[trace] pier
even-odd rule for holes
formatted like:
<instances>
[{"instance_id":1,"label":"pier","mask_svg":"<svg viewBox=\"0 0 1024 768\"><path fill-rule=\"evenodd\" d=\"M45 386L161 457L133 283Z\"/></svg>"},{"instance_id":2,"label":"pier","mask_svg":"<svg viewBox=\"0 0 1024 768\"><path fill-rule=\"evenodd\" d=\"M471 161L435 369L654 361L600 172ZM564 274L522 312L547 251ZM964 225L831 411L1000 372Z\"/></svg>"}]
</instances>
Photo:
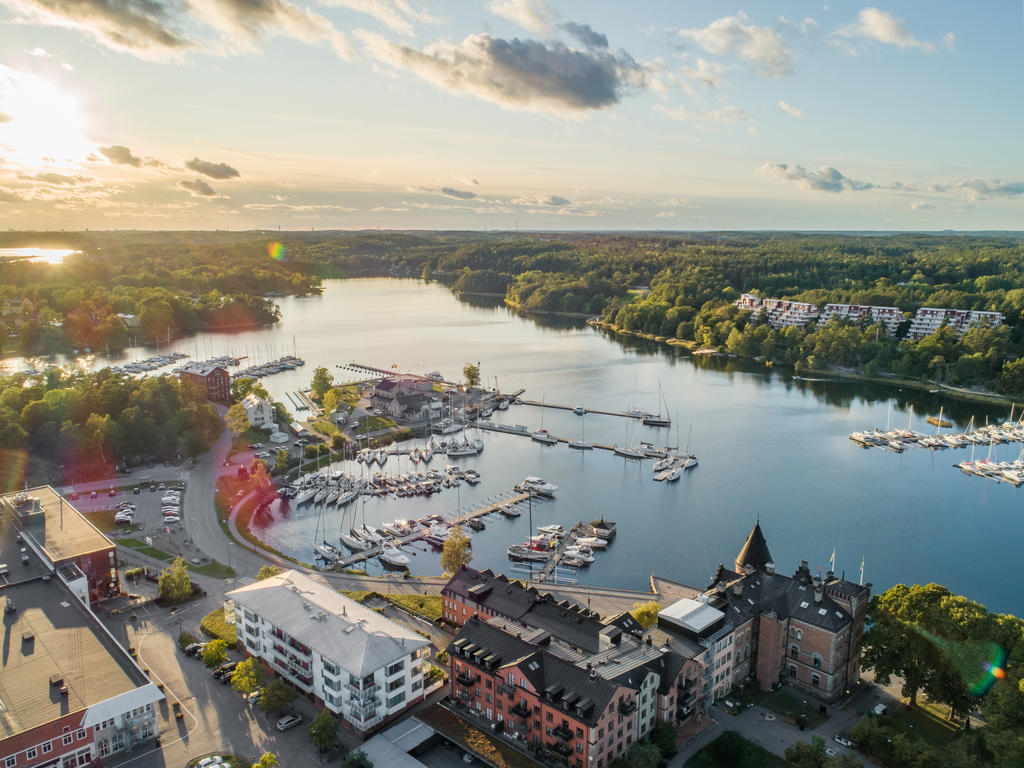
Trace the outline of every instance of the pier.
<instances>
[{"instance_id":1,"label":"pier","mask_svg":"<svg viewBox=\"0 0 1024 768\"><path fill-rule=\"evenodd\" d=\"M518 435L530 438L534 431L520 425L512 426L497 424L490 424L482 422L475 425L480 429L485 431L500 432L505 434ZM598 443L589 443L595 449L606 450L614 453L616 446ZM550 436L560 444L567 444L573 440L565 437ZM653 457L644 456L643 459L637 458L633 460L641 460Z\"/></svg>"},{"instance_id":2,"label":"pier","mask_svg":"<svg viewBox=\"0 0 1024 768\"><path fill-rule=\"evenodd\" d=\"M640 420L644 417L644 412L640 411L630 412L609 410L593 409L585 408L585 414L595 414ZM528 400L520 400L520 404L538 407L569 411L574 411L577 406L558 404Z\"/></svg>"},{"instance_id":3,"label":"pier","mask_svg":"<svg viewBox=\"0 0 1024 768\"><path fill-rule=\"evenodd\" d=\"M566 548L575 544L577 538L586 534L585 523L579 522L571 528L567 535L559 541L554 554L535 574L535 580L540 582L549 581L554 583L575 584L579 581L574 578L568 578L556 573Z\"/></svg>"},{"instance_id":4,"label":"pier","mask_svg":"<svg viewBox=\"0 0 1024 768\"><path fill-rule=\"evenodd\" d=\"M313 402L305 392L297 391L294 394L295 398L310 411L314 418L319 418L323 413L322 409Z\"/></svg>"}]
</instances>

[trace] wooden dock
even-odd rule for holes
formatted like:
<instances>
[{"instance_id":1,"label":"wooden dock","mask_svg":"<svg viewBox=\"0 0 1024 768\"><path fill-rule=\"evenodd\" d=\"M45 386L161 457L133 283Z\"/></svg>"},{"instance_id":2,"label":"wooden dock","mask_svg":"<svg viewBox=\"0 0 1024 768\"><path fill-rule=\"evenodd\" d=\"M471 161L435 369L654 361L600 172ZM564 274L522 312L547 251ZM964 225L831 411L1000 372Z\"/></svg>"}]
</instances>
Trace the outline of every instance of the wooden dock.
<instances>
[{"instance_id":1,"label":"wooden dock","mask_svg":"<svg viewBox=\"0 0 1024 768\"><path fill-rule=\"evenodd\" d=\"M519 435L530 439L533 431L529 430L516 429L505 425L495 424L489 424L482 422L477 427L485 431L499 432L504 434ZM590 443L594 449L606 450L614 453L616 446L598 443ZM554 438L561 444L569 444L574 438L558 437L554 435L550 436ZM624 457L639 461L651 458L646 456L642 458Z\"/></svg>"},{"instance_id":2,"label":"wooden dock","mask_svg":"<svg viewBox=\"0 0 1024 768\"><path fill-rule=\"evenodd\" d=\"M643 419L643 414L639 412L635 413L620 411L593 409L587 408L586 415L595 414L626 418L638 420ZM569 411L574 411L577 406L558 404L528 400L520 400L520 404L553 409Z\"/></svg>"},{"instance_id":3,"label":"wooden dock","mask_svg":"<svg viewBox=\"0 0 1024 768\"><path fill-rule=\"evenodd\" d=\"M453 525L463 525L469 520L479 518L498 511L503 506L516 504L537 496L528 492L518 492L498 501L492 502L457 517L449 522ZM384 547L374 546L364 551L355 553L347 557L340 559L332 565L336 568L347 568L353 565L378 556ZM393 537L400 547L423 539L427 532L422 530L418 530L402 538Z\"/></svg>"},{"instance_id":4,"label":"wooden dock","mask_svg":"<svg viewBox=\"0 0 1024 768\"><path fill-rule=\"evenodd\" d=\"M573 526L565 537L560 540L556 548L555 553L541 568L535 580L540 582L549 581L560 583L569 583L556 573L566 548L573 545L578 537L585 534L584 523L580 522ZM573 578L572 582L577 581Z\"/></svg>"}]
</instances>

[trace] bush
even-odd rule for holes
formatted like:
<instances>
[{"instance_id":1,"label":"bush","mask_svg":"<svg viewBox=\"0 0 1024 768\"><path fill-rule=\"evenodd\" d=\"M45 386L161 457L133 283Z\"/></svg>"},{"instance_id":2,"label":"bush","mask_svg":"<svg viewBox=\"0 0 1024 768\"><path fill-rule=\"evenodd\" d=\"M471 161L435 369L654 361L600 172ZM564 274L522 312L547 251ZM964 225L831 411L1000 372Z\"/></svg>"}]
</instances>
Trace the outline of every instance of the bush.
<instances>
[{"instance_id":1,"label":"bush","mask_svg":"<svg viewBox=\"0 0 1024 768\"><path fill-rule=\"evenodd\" d=\"M446 650L441 650L436 654L436 658L439 663L447 665L449 662L449 656Z\"/></svg>"},{"instance_id":2,"label":"bush","mask_svg":"<svg viewBox=\"0 0 1024 768\"><path fill-rule=\"evenodd\" d=\"M201 620L200 625L201 630L209 637L220 639L229 647L235 647L237 643L236 631L234 625L227 622L224 616L224 608L218 608L208 614Z\"/></svg>"},{"instance_id":3,"label":"bush","mask_svg":"<svg viewBox=\"0 0 1024 768\"><path fill-rule=\"evenodd\" d=\"M143 567L137 567L128 569L124 573L124 577L129 580L134 581L146 573L146 569Z\"/></svg>"},{"instance_id":4,"label":"bush","mask_svg":"<svg viewBox=\"0 0 1024 768\"><path fill-rule=\"evenodd\" d=\"M195 638L189 631L182 631L178 639L177 643L180 649L184 650L189 645L196 642Z\"/></svg>"},{"instance_id":5,"label":"bush","mask_svg":"<svg viewBox=\"0 0 1024 768\"><path fill-rule=\"evenodd\" d=\"M227 656L226 651L227 646L223 640L217 639L213 639L204 646L202 653L202 659L206 667L211 668L218 666L226 661Z\"/></svg>"}]
</instances>

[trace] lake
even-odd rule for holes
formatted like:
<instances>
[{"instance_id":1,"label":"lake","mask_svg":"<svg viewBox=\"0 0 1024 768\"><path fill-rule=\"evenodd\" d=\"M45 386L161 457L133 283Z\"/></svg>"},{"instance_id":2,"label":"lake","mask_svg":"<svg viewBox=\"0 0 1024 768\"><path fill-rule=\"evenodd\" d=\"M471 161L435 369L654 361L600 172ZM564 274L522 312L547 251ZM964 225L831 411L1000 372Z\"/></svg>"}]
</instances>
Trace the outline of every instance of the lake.
<instances>
[{"instance_id":1,"label":"lake","mask_svg":"<svg viewBox=\"0 0 1024 768\"><path fill-rule=\"evenodd\" d=\"M674 421L672 430L645 428L623 418L545 409L542 425L557 435L608 443L689 444L701 462L673 485L651 481L651 462L628 461L603 451L575 452L564 446L546 447L519 436L481 432L486 448L480 456L457 461L482 473L481 485L448 490L429 498L373 499L344 513L276 506L254 524L267 543L308 563L323 533L336 545L338 530L364 518L370 524L479 505L532 473L559 485L556 499L534 507L534 525L604 518L618 522L618 538L592 565L578 572L579 583L645 589L651 572L703 587L720 561L730 565L758 516L777 567L789 574L804 560L825 571L834 549L837 571L856 581L864 557L866 578L877 592L895 583L938 582L1000 611L1024 613L1024 602L1012 579L992 579L992 564L1013 567L1021 534L1021 490L964 474L951 467L970 451L910 449L901 454L859 448L848 439L849 432L887 424L905 426L913 404L912 429L935 431L923 420L940 409L963 429L969 419L1004 421L1007 411L954 401L937 394L846 382L794 381L789 371L771 371L751 362L691 357L683 350L638 339L616 337L567 318L523 318L492 300L459 300L443 287L409 279L326 281L322 296L280 299L283 320L273 328L230 334L204 334L164 346L202 358L231 352L262 361L295 351L307 366L261 380L276 397L291 405L284 393L308 386L315 365L324 365L340 376L339 364L354 362L418 373L439 369L448 379L460 379L464 363L479 361L484 384L506 391L526 388L525 398L598 409L659 408L659 383ZM474 565L512 573L504 548L527 537L526 511L518 520L495 517L473 539ZM496 422L541 427L542 409L522 404L494 414ZM412 559L413 573L439 573L438 556L421 550ZM992 458L1015 459L1021 447L997 445ZM410 460L389 460L384 472L409 471ZM134 349L131 358L147 357L157 350ZM83 362L91 368L108 362L96 356ZM437 456L431 466L457 463Z\"/></svg>"}]
</instances>

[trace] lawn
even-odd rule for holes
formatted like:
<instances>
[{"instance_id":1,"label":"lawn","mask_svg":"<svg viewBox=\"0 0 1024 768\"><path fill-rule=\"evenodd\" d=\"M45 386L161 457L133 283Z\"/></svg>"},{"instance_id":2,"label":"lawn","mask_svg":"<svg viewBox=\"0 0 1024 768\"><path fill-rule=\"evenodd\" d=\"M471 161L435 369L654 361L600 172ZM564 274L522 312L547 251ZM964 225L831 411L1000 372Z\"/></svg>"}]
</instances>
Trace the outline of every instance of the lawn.
<instances>
[{"instance_id":1,"label":"lawn","mask_svg":"<svg viewBox=\"0 0 1024 768\"><path fill-rule=\"evenodd\" d=\"M804 701L799 695L794 695L782 690L776 690L765 695L756 703L783 717L797 722L801 715L806 715L806 727L813 730L826 722L828 718L819 712L818 705L811 700Z\"/></svg>"},{"instance_id":2,"label":"lawn","mask_svg":"<svg viewBox=\"0 0 1024 768\"><path fill-rule=\"evenodd\" d=\"M135 550L141 553L159 560L166 561L174 560L174 556L158 548L151 546L140 540L128 537L120 539L118 543Z\"/></svg>"},{"instance_id":3,"label":"lawn","mask_svg":"<svg viewBox=\"0 0 1024 768\"><path fill-rule=\"evenodd\" d=\"M942 747L957 737L959 730L957 724L948 722L943 716L924 709L906 706L898 708L889 715L890 722L901 732L912 738L925 740L931 746Z\"/></svg>"},{"instance_id":4,"label":"lawn","mask_svg":"<svg viewBox=\"0 0 1024 768\"><path fill-rule=\"evenodd\" d=\"M344 595L357 602L363 603L373 596L379 597L408 612L422 617L430 621L436 621L443 617L443 607L441 595L389 594L382 594L371 591L341 591Z\"/></svg>"},{"instance_id":5,"label":"lawn","mask_svg":"<svg viewBox=\"0 0 1024 768\"><path fill-rule=\"evenodd\" d=\"M207 577L225 579L234 577L236 573L233 569L217 561L212 561L204 565L196 566L188 563L188 569L191 571Z\"/></svg>"},{"instance_id":6,"label":"lawn","mask_svg":"<svg viewBox=\"0 0 1024 768\"><path fill-rule=\"evenodd\" d=\"M726 731L686 761L685 768L783 768L788 764L784 759L745 739L735 731Z\"/></svg>"},{"instance_id":7,"label":"lawn","mask_svg":"<svg viewBox=\"0 0 1024 768\"><path fill-rule=\"evenodd\" d=\"M339 401L354 408L359 402L362 396L354 385L349 385L338 389L338 396Z\"/></svg>"},{"instance_id":8,"label":"lawn","mask_svg":"<svg viewBox=\"0 0 1024 768\"><path fill-rule=\"evenodd\" d=\"M234 625L227 622L224 617L224 612L223 608L219 607L208 614L201 620L200 627L203 632L210 637L215 638L219 638L225 641L229 647L234 647L237 641L235 627Z\"/></svg>"},{"instance_id":9,"label":"lawn","mask_svg":"<svg viewBox=\"0 0 1024 768\"><path fill-rule=\"evenodd\" d=\"M355 430L355 433L361 435L393 428L397 426L396 421L384 417L374 416L367 416L360 424L359 428Z\"/></svg>"}]
</instances>

